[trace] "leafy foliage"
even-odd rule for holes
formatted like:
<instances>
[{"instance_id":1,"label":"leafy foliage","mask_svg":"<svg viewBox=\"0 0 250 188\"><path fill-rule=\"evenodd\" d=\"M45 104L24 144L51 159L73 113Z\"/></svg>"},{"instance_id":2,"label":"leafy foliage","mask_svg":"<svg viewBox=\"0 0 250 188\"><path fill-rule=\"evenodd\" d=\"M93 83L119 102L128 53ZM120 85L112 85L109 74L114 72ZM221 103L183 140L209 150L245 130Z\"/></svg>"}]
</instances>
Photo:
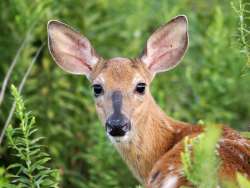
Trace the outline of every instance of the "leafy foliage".
<instances>
[{"instance_id":1,"label":"leafy foliage","mask_svg":"<svg viewBox=\"0 0 250 188\"><path fill-rule=\"evenodd\" d=\"M239 0L237 4L239 6L236 6L234 2L231 2L232 6L234 10L237 14L239 18L239 28L238 26L239 34L239 39L242 47L242 51L245 55L247 59L247 64L250 68L250 43L249 45L250 37L250 29L247 23L250 19L250 13L248 7L249 9L250 3L248 2L244 2L241 0Z\"/></svg>"},{"instance_id":2,"label":"leafy foliage","mask_svg":"<svg viewBox=\"0 0 250 188\"><path fill-rule=\"evenodd\" d=\"M237 179L239 184L239 188L241 188L250 187L250 181L248 180L247 179L247 178L240 174L237 174Z\"/></svg>"},{"instance_id":3,"label":"leafy foliage","mask_svg":"<svg viewBox=\"0 0 250 188\"><path fill-rule=\"evenodd\" d=\"M12 95L14 96L16 104L16 115L20 122L20 126L15 128L9 126L6 133L8 139L9 147L15 151L15 155L18 162L12 164L8 167L9 171L14 169L16 173L12 176L13 180L13 184L21 188L54 188L58 187L58 182L57 178L59 172L45 166L50 159L49 155L43 151L43 146L39 142L44 138L40 137L34 137L34 134L39 130L35 126L35 119L30 112L26 112L23 100L14 86L12 86Z\"/></svg>"},{"instance_id":4,"label":"leafy foliage","mask_svg":"<svg viewBox=\"0 0 250 188\"><path fill-rule=\"evenodd\" d=\"M147 38L157 27L165 23L171 18L179 14L186 14L189 19L190 47L188 52L181 65L172 71L158 76L153 83L151 89L157 101L167 114L177 119L195 123L201 119L207 122L222 122L228 124L237 129L246 131L250 118L250 105L249 101L250 85L250 75L245 73L246 56L242 52L242 47L239 42L239 17L232 8L230 1L226 0L156 0L121 0L117 1L107 0L76 0L72 1L64 0L27 0L23 1L15 0L0 1L0 21L5 24L1 27L0 46L0 85L2 90L3 80L11 62L17 56L17 63L10 78L10 83L18 85L36 52L43 42L47 41L46 27L48 19L58 19L75 27L88 37L100 54L107 58L117 56L137 57L140 53ZM106 137L103 128L97 119L89 85L86 79L67 75L54 64L47 50L43 50L36 62L24 87L23 94L26 100L26 105L36 117L36 126L40 131L36 133L37 137L45 136L47 138L39 141L46 146L53 159L53 163L49 163L51 168L60 168L62 175L62 187L82 188L133 187L138 184ZM0 125L4 125L12 103L9 83L4 100L0 107ZM8 155L6 141L0 148L0 166L6 167L16 161ZM234 4L238 9L238 0L233 0ZM246 20L245 24L249 29L249 21ZM246 14L250 6L245 6ZM23 47L18 55L18 48ZM242 2L247 4L248 0L243 0Z\"/></svg>"},{"instance_id":5,"label":"leafy foliage","mask_svg":"<svg viewBox=\"0 0 250 188\"><path fill-rule=\"evenodd\" d=\"M235 183L224 181L218 181L218 171L220 164L220 160L218 157L218 153L217 149L219 139L221 134L221 130L218 125L206 125L205 132L198 136L199 137L191 138L185 137L185 149L181 156L182 160L184 173L187 179L194 185L198 188L212 188L216 187L227 188L245 188L250 186L250 180L246 178L246 177L239 173L237 175L237 183Z\"/></svg>"},{"instance_id":6,"label":"leafy foliage","mask_svg":"<svg viewBox=\"0 0 250 188\"><path fill-rule=\"evenodd\" d=\"M182 159L185 176L198 188L213 188L218 186L217 172L219 165L219 160L215 153L216 151L216 145L218 141L221 132L217 125L211 125L206 127L205 133L202 134L195 138L190 139L186 136L185 143L185 150L182 154Z\"/></svg>"},{"instance_id":7,"label":"leafy foliage","mask_svg":"<svg viewBox=\"0 0 250 188\"><path fill-rule=\"evenodd\" d=\"M0 187L3 188L14 188L15 186L10 184L9 181L8 176L7 178L8 174L7 175L6 170L2 167L0 167Z\"/></svg>"}]
</instances>

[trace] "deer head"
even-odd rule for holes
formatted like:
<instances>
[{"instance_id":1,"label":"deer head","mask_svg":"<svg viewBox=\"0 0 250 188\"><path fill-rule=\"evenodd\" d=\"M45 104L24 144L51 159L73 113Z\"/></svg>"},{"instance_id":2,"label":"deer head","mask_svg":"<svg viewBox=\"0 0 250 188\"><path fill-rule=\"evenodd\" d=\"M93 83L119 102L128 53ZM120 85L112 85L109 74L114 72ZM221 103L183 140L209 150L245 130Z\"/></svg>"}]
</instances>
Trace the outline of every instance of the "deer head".
<instances>
[{"instance_id":1,"label":"deer head","mask_svg":"<svg viewBox=\"0 0 250 188\"><path fill-rule=\"evenodd\" d=\"M137 122L143 112L151 106L153 100L149 88L151 82L157 73L167 71L177 66L184 55L188 45L187 20L185 16L178 16L154 32L147 41L145 49L142 56L134 59L117 57L110 59L105 59L98 55L88 39L68 26L58 21L50 21L48 24L48 30L49 48L54 61L64 70L72 74L85 75L91 83L93 87L93 93L95 100L97 112L105 127L107 134L113 141L122 142L126 142L132 139L138 129L144 129Z\"/></svg>"}]
</instances>

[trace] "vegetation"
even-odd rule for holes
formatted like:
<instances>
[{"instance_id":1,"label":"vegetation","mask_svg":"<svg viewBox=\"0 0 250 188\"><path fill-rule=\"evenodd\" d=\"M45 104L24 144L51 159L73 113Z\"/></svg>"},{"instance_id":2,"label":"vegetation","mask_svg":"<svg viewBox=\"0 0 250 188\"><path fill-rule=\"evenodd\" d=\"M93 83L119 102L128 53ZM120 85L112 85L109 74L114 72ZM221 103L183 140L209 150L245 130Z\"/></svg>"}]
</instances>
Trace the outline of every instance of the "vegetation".
<instances>
[{"instance_id":1,"label":"vegetation","mask_svg":"<svg viewBox=\"0 0 250 188\"><path fill-rule=\"evenodd\" d=\"M250 66L250 48L249 41L250 33L250 29L247 22L249 22L250 17L249 16L249 8L250 4L248 3L243 3L242 0L239 0L238 6L237 4L236 6L234 2L231 2L232 7L237 14L239 18L239 24L238 28L239 32L239 39L242 47L242 51L245 55L247 59L247 66Z\"/></svg>"},{"instance_id":2,"label":"vegetation","mask_svg":"<svg viewBox=\"0 0 250 188\"><path fill-rule=\"evenodd\" d=\"M58 19L75 27L87 36L100 54L107 58L117 56L138 57L148 36L159 26L178 14L185 14L189 17L190 48L182 63L176 69L164 74L158 75L152 85L151 90L157 101L167 114L177 119L196 123L201 120L208 122L225 123L247 135L250 122L250 81L249 54L250 6L248 0L208 0L148 0L121 0L117 1L105 0L76 0L72 1L64 0L6 0L0 2L0 20L2 24L0 40L0 130L4 127L13 107L10 85L15 83L24 97L27 108L32 110L32 117L36 116L36 123L30 130L39 129L27 139L31 142L43 136L38 145L45 145L40 149L50 154L52 160L40 165L47 169L59 169L61 180L60 187L85 188L134 187L138 184L106 137L104 131L97 118L88 81L84 78L66 74L57 67L49 55L48 50L44 45L47 40L46 26L49 19ZM27 169L27 158L12 156L14 144L8 149L8 144L11 138L17 141L25 135L13 131L22 128L18 125L21 119L17 117L10 118L13 129L6 129L10 139L5 136L0 148L0 186L10 187L13 179L12 175L18 173L19 167L7 169L11 164L23 164ZM186 170L186 175L191 171L190 179L195 183L200 184L204 180L194 175L205 170L198 161L189 161ZM209 169L214 169L217 161L210 152L216 142L216 136L214 141L209 142L207 152L211 154L212 163ZM58 180L53 170L46 177L56 185ZM239 175L239 183L243 188L247 181ZM19 178L27 177L22 170L15 184L20 183ZM26 120L29 125L33 121L30 114ZM216 130L207 134L216 135ZM25 147L18 141L19 147Z\"/></svg>"},{"instance_id":3,"label":"vegetation","mask_svg":"<svg viewBox=\"0 0 250 188\"><path fill-rule=\"evenodd\" d=\"M182 154L181 157L183 165L184 173L188 180L194 185L198 188L212 188L216 187L229 188L242 188L249 187L250 183L250 180L243 175L237 172L237 182L235 183L224 181L219 181L218 176L218 172L221 162L218 156L218 143L221 133L221 125L206 125L204 133L194 138L190 138L186 137L184 141L185 143L185 150Z\"/></svg>"},{"instance_id":4,"label":"vegetation","mask_svg":"<svg viewBox=\"0 0 250 188\"><path fill-rule=\"evenodd\" d=\"M54 188L58 187L58 180L59 171L51 169L45 166L47 162L51 159L47 153L43 151L43 146L39 144L43 137L34 137L35 133L38 132L38 129L34 127L35 123L35 118L30 112L26 112L23 100L14 86L12 86L12 95L14 96L16 105L16 114L17 118L20 122L20 126L15 128L10 125L8 127L6 133L8 139L9 147L15 151L15 155L18 162L12 164L8 166L8 170L15 169L16 173L13 175L11 177L13 184L21 188L37 188L41 187Z\"/></svg>"},{"instance_id":5,"label":"vegetation","mask_svg":"<svg viewBox=\"0 0 250 188\"><path fill-rule=\"evenodd\" d=\"M217 187L218 183L218 176L217 172L219 164L219 160L216 154L216 145L220 136L221 131L218 125L211 125L206 127L205 133L202 134L197 137L192 139L186 138L185 141L185 150L182 154L182 159L184 167L184 172L188 180L190 180L193 184L199 188L212 188ZM193 154L191 158L191 151Z\"/></svg>"}]
</instances>

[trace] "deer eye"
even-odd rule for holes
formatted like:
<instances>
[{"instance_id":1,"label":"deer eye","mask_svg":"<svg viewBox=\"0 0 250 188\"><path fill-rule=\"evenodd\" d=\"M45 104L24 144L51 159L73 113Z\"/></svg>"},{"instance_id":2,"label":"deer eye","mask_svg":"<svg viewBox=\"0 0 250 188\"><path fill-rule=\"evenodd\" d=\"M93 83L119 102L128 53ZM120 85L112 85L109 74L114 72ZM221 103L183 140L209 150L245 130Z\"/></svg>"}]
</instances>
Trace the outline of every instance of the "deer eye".
<instances>
[{"instance_id":1,"label":"deer eye","mask_svg":"<svg viewBox=\"0 0 250 188\"><path fill-rule=\"evenodd\" d=\"M136 86L135 91L136 93L141 94L141 95L145 93L146 84L144 83L138 83Z\"/></svg>"},{"instance_id":2,"label":"deer eye","mask_svg":"<svg viewBox=\"0 0 250 188\"><path fill-rule=\"evenodd\" d=\"M103 94L104 91L102 86L99 84L94 84L93 87L94 96L97 97Z\"/></svg>"}]
</instances>

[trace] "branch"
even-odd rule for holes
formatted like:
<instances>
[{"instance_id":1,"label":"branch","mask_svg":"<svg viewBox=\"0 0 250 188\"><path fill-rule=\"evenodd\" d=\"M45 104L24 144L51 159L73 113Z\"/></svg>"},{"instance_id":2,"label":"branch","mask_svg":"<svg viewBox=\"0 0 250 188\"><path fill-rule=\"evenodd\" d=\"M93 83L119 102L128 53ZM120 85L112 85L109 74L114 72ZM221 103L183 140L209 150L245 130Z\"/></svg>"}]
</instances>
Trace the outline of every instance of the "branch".
<instances>
[{"instance_id":1,"label":"branch","mask_svg":"<svg viewBox=\"0 0 250 188\"><path fill-rule=\"evenodd\" d=\"M4 79L2 87L0 93L0 107L2 103L3 102L6 89L11 75L15 66L16 66L17 62L22 50L23 50L25 46L31 35L30 34L33 29L35 25L35 22L30 28L27 33L21 45L17 51L17 52L10 66Z\"/></svg>"},{"instance_id":2,"label":"branch","mask_svg":"<svg viewBox=\"0 0 250 188\"><path fill-rule=\"evenodd\" d=\"M28 68L26 72L25 73L24 77L23 77L21 82L18 88L18 92L21 94L22 91L26 81L31 71L33 66L41 52L45 44L44 42L37 51ZM16 104L17 103L13 102L12 106L7 119L2 130L0 137L0 146L3 140L3 138L5 134L5 132L13 116L15 110Z\"/></svg>"}]
</instances>

